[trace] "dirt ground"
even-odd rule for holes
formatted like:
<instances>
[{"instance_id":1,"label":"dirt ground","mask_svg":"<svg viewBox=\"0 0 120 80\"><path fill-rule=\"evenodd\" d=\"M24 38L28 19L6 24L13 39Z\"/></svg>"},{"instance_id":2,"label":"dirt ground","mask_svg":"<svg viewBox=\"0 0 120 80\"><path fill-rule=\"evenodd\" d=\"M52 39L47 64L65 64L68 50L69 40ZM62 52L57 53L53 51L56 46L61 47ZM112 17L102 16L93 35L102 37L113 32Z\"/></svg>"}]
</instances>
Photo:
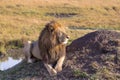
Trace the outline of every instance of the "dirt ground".
<instances>
[{"instance_id":1,"label":"dirt ground","mask_svg":"<svg viewBox=\"0 0 120 80\"><path fill-rule=\"evenodd\" d=\"M75 40L69 45L67 47L67 56L63 66L63 70L55 76L49 76L49 75L42 62L40 61L30 64L28 64L24 61L22 62L10 69L5 71L0 71L0 80L120 80L120 33L112 31L101 30L99 31L92 32L88 34Z\"/></svg>"}]
</instances>

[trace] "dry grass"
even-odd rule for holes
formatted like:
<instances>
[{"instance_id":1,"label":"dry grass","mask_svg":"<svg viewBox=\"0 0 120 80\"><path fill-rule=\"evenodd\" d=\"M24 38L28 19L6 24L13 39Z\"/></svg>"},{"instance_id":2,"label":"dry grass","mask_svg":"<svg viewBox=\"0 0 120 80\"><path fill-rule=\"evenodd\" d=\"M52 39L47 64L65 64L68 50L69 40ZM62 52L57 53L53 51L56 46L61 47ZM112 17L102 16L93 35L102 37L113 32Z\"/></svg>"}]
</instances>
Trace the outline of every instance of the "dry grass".
<instances>
[{"instance_id":1,"label":"dry grass","mask_svg":"<svg viewBox=\"0 0 120 80\"><path fill-rule=\"evenodd\" d=\"M86 34L95 30L102 29L116 30L116 31L120 32L120 0L0 0L0 52L6 53L5 52L7 47L8 48L16 48L21 47L23 38L24 39L31 40L36 40L38 37L40 32L46 23L52 20L58 20L64 26L67 28L67 32L70 36L70 40L68 44L73 40ZM102 72L103 73L106 74L101 76L105 77L109 77L108 79L112 80L114 75L112 76L110 72L109 72L107 68L105 68L98 71L99 72L92 76L91 75L91 80L100 79L102 78L100 76ZM79 71L76 70L75 72L74 70L75 76L88 77L86 73ZM14 70L13 73L21 71ZM0 75L0 77L2 77L6 76L6 74L3 76ZM96 65L94 64L92 65L96 67Z\"/></svg>"},{"instance_id":2,"label":"dry grass","mask_svg":"<svg viewBox=\"0 0 120 80\"><path fill-rule=\"evenodd\" d=\"M112 5L118 6L120 2L119 0L58 0L60 1L54 0L28 0L30 1L26 0L21 0L23 1L19 0L8 0L4 1L6 0L1 0L1 3L0 4L2 5L6 5L10 4L8 5L12 4L10 5L21 4L27 6L39 6L39 5L43 6L47 6L62 5L66 5L64 4L78 7L89 7L94 6L92 7L97 6L114 6Z\"/></svg>"},{"instance_id":3,"label":"dry grass","mask_svg":"<svg viewBox=\"0 0 120 80\"><path fill-rule=\"evenodd\" d=\"M51 21L52 20L57 20L61 23L66 27L68 27L68 32L71 37L71 41L72 40L85 34L94 30L99 29L105 29L116 30L120 30L120 16L119 18L120 10L120 1L118 0L59 0L61 1L53 0L1 0L0 3L0 40L4 42L15 40L21 40L22 38L26 38L32 40L38 39L37 38L41 30L47 22Z\"/></svg>"}]
</instances>

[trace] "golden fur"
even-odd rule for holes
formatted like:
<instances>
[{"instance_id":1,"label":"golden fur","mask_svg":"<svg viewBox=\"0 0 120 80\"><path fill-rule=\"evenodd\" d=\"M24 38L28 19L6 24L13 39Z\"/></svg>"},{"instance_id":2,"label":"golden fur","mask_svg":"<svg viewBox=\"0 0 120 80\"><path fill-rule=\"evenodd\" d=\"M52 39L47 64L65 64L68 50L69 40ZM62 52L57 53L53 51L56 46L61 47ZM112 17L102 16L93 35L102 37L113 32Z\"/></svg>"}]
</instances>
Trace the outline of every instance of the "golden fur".
<instances>
[{"instance_id":1,"label":"golden fur","mask_svg":"<svg viewBox=\"0 0 120 80\"><path fill-rule=\"evenodd\" d=\"M65 31L63 27L58 23L54 21L53 21L49 23L48 23L42 31L38 41L39 46L41 54L42 57L44 62L49 63L50 63L54 62L60 58L60 57L65 56L66 52L65 48L65 44L59 43L59 41L57 41L57 38L59 38L57 34L60 34L58 33L63 32L65 35Z\"/></svg>"},{"instance_id":2,"label":"golden fur","mask_svg":"<svg viewBox=\"0 0 120 80\"><path fill-rule=\"evenodd\" d=\"M63 27L58 23L54 21L50 21L52 22L48 23L42 31L37 41L36 41L32 43L29 41L28 43L27 41L27 45L26 45L24 50L26 50L27 58L28 62L32 63L30 62L32 62L31 56L34 56L34 58L41 59L43 62L46 68L50 74L51 75L53 75L62 70L62 65L65 58L66 52L66 44L68 40L69 37L67 36ZM33 46L31 49L31 43Z\"/></svg>"}]
</instances>

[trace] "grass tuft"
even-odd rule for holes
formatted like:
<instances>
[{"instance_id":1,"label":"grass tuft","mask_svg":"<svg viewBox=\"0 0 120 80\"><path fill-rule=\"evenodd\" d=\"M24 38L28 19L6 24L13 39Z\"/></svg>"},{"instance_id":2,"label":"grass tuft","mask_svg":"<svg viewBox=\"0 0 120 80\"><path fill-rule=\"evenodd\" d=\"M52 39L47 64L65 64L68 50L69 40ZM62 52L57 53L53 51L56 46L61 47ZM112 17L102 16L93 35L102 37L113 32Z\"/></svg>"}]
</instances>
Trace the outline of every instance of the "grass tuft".
<instances>
[{"instance_id":1,"label":"grass tuft","mask_svg":"<svg viewBox=\"0 0 120 80\"><path fill-rule=\"evenodd\" d=\"M74 70L74 72L73 73L75 77L86 78L88 77L88 74L85 72L83 72L79 70Z\"/></svg>"}]
</instances>

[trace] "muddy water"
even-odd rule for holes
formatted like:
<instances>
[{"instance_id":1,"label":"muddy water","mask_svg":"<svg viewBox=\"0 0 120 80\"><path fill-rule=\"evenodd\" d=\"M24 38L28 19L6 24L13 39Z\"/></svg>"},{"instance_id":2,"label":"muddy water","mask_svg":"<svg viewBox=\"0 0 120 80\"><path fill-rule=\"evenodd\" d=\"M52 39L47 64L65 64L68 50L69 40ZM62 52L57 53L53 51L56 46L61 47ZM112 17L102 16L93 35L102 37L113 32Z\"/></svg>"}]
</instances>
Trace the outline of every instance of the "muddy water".
<instances>
[{"instance_id":1,"label":"muddy water","mask_svg":"<svg viewBox=\"0 0 120 80\"><path fill-rule=\"evenodd\" d=\"M0 70L3 71L8 69L11 68L16 65L22 61L22 58L18 59L13 59L12 57L8 57L8 60L0 62Z\"/></svg>"},{"instance_id":2,"label":"muddy water","mask_svg":"<svg viewBox=\"0 0 120 80\"><path fill-rule=\"evenodd\" d=\"M22 61L23 59L24 58L22 53L20 49L16 49L18 50L9 50L6 55L7 56L5 56L1 58L0 59L0 70L3 71L9 69L13 67Z\"/></svg>"}]
</instances>

